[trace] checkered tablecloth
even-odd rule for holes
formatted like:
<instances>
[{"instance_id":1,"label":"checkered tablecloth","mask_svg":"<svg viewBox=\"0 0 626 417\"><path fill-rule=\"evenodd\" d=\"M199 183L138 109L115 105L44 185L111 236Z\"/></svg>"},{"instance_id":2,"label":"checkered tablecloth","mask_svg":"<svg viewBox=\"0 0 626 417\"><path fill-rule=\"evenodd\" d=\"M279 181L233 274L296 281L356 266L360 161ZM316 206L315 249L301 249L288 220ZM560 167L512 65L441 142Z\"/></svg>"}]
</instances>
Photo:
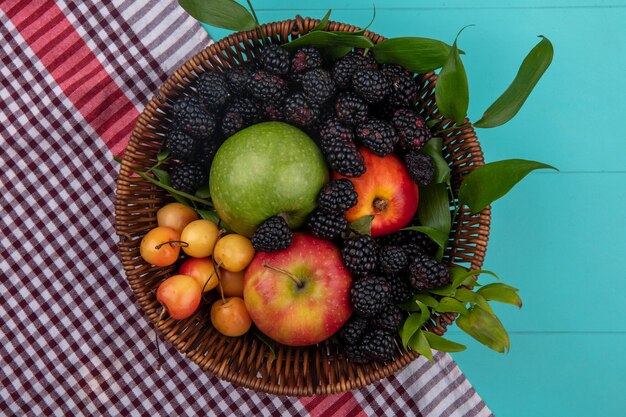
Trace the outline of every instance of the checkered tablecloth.
<instances>
[{"instance_id":1,"label":"checkered tablecloth","mask_svg":"<svg viewBox=\"0 0 626 417\"><path fill-rule=\"evenodd\" d=\"M293 398L259 394L224 382L198 368L165 342L163 367L158 371L153 327L142 315L127 283L116 251L113 205L117 167L111 158L122 151L140 111L157 88L181 62L211 42L202 28L171 0L153 1L112 0L102 1L0 0L1 85L0 96L1 223L0 248L0 414L5 416L160 415L224 415L401 416L490 416L489 410L448 355L438 353L434 364L420 359L396 375L358 391L326 397Z\"/></svg>"}]
</instances>

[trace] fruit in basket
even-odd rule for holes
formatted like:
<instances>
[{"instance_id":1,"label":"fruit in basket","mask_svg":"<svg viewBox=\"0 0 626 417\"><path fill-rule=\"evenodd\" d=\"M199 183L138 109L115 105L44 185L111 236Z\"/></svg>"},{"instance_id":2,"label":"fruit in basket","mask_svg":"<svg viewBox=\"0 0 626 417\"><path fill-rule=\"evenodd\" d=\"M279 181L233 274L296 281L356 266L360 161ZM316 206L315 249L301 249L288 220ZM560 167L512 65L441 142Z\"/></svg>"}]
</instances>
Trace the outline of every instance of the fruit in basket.
<instances>
[{"instance_id":1,"label":"fruit in basket","mask_svg":"<svg viewBox=\"0 0 626 417\"><path fill-rule=\"evenodd\" d=\"M157 301L163 305L171 317L178 320L187 318L193 314L197 309L201 300L201 294L202 288L195 278L185 275L175 275L168 278L160 284L157 290Z\"/></svg>"},{"instance_id":2,"label":"fruit in basket","mask_svg":"<svg viewBox=\"0 0 626 417\"><path fill-rule=\"evenodd\" d=\"M140 256L147 262L156 266L163 267L171 265L177 261L180 251L181 242L180 241L180 233L171 228L167 227L158 226L147 233L143 238L140 245Z\"/></svg>"},{"instance_id":3,"label":"fruit in basket","mask_svg":"<svg viewBox=\"0 0 626 417\"><path fill-rule=\"evenodd\" d=\"M234 272L221 268L219 268L219 276L221 288L225 297L243 297L243 282L245 274L245 270Z\"/></svg>"},{"instance_id":4,"label":"fruit in basket","mask_svg":"<svg viewBox=\"0 0 626 417\"><path fill-rule=\"evenodd\" d=\"M238 272L244 270L252 260L255 252L250 240L244 236L236 234L229 234L219 239L214 248L213 256L216 263L226 269L232 272Z\"/></svg>"},{"instance_id":5,"label":"fruit in basket","mask_svg":"<svg viewBox=\"0 0 626 417\"><path fill-rule=\"evenodd\" d=\"M187 244L183 246L183 251L188 255L197 258L202 258L211 256L219 234L219 230L216 224L209 220L200 219L189 223L183 230L181 234L181 240Z\"/></svg>"},{"instance_id":6,"label":"fruit in basket","mask_svg":"<svg viewBox=\"0 0 626 417\"><path fill-rule=\"evenodd\" d=\"M236 297L231 297L223 299L219 299L212 305L210 315L211 321L214 327L221 333L230 337L237 337L246 333L250 328L252 323L243 299Z\"/></svg>"},{"instance_id":7,"label":"fruit in basket","mask_svg":"<svg viewBox=\"0 0 626 417\"><path fill-rule=\"evenodd\" d=\"M257 252L270 252L285 249L291 244L293 238L293 234L284 218L280 216L276 216L270 218L260 225L254 233L250 241Z\"/></svg>"},{"instance_id":8,"label":"fruit in basket","mask_svg":"<svg viewBox=\"0 0 626 417\"><path fill-rule=\"evenodd\" d=\"M207 257L208 258L192 258L185 261L179 268L179 274L190 276L196 280L203 290L203 292L207 292L218 286L218 279L212 259Z\"/></svg>"},{"instance_id":9,"label":"fruit in basket","mask_svg":"<svg viewBox=\"0 0 626 417\"><path fill-rule=\"evenodd\" d=\"M418 186L411 178L406 167L398 157L392 154L381 157L364 148L359 148L364 159L366 170L362 176L350 179L358 195L358 203L346 212L346 217L350 223L364 216L375 215L372 222L371 233L375 237L392 233L397 231L408 224L414 216L418 206ZM333 178L342 178L340 174L334 173Z\"/></svg>"},{"instance_id":10,"label":"fruit in basket","mask_svg":"<svg viewBox=\"0 0 626 417\"><path fill-rule=\"evenodd\" d=\"M284 217L291 229L296 229L304 223L308 214L315 208L317 194L328 179L327 169L323 156L311 138L299 129L282 122L263 122L240 131L226 140L219 149L213 161L210 178L210 192L217 212L221 219L240 235L251 236L258 226L268 218L279 215Z\"/></svg>"},{"instance_id":11,"label":"fruit in basket","mask_svg":"<svg viewBox=\"0 0 626 417\"><path fill-rule=\"evenodd\" d=\"M175 230L180 233L191 222L198 219L197 213L191 208L180 203L174 202L175 203L170 203L164 206L157 211L157 222L158 226L168 227Z\"/></svg>"},{"instance_id":12,"label":"fruit in basket","mask_svg":"<svg viewBox=\"0 0 626 417\"><path fill-rule=\"evenodd\" d=\"M258 253L248 268L244 280L244 299L252 320L260 330L275 341L292 346L302 346L318 343L335 334L351 315L350 292L352 276L343 264L339 249L330 242L318 239L305 233L295 233L291 246L285 250L269 253Z\"/></svg>"}]
</instances>

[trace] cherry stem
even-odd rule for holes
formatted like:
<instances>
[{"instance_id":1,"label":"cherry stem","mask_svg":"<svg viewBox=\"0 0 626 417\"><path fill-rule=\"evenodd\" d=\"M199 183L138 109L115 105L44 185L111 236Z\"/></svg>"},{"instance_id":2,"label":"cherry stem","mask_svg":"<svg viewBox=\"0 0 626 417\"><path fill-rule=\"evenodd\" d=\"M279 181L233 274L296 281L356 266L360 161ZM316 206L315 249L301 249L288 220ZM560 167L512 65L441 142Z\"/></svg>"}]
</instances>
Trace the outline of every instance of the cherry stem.
<instances>
[{"instance_id":1,"label":"cherry stem","mask_svg":"<svg viewBox=\"0 0 626 417\"><path fill-rule=\"evenodd\" d=\"M297 285L300 289L304 286L303 282L296 276L292 273L281 268L273 266L267 263L263 263L263 267L276 271L285 275L292 279Z\"/></svg>"},{"instance_id":2,"label":"cherry stem","mask_svg":"<svg viewBox=\"0 0 626 417\"><path fill-rule=\"evenodd\" d=\"M189 245L187 242L178 240L171 240L173 241L168 241L155 246L155 249L158 250L163 246L168 244L173 247L188 247Z\"/></svg>"},{"instance_id":3,"label":"cherry stem","mask_svg":"<svg viewBox=\"0 0 626 417\"><path fill-rule=\"evenodd\" d=\"M223 290L220 273L218 272L220 267L224 264L221 260L219 263L215 264L215 262L213 259L214 267L214 272L217 276L218 280L218 284L220 291L220 295L224 304L226 304L226 301Z\"/></svg>"},{"instance_id":4,"label":"cherry stem","mask_svg":"<svg viewBox=\"0 0 626 417\"><path fill-rule=\"evenodd\" d=\"M373 207L377 210L377 214L379 214L386 208L388 204L388 200L376 198L373 202Z\"/></svg>"}]
</instances>

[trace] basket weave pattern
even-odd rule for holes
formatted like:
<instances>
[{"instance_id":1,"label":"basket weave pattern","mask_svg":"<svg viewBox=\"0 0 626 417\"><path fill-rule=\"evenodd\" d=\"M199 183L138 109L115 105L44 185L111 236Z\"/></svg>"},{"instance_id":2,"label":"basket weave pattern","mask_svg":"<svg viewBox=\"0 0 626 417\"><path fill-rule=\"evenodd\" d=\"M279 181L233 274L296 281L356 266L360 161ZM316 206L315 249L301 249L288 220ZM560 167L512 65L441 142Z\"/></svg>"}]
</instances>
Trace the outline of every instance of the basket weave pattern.
<instances>
[{"instance_id":1,"label":"basket weave pattern","mask_svg":"<svg viewBox=\"0 0 626 417\"><path fill-rule=\"evenodd\" d=\"M202 368L225 380L254 390L280 395L306 396L314 394L323 395L357 389L390 375L413 361L418 354L397 349L395 361L390 363L358 365L347 362L340 347L328 341L316 346L294 348L276 344L274 361L268 346L251 334L236 338L224 337L212 327L209 316L210 304L204 302L194 315L185 320L159 319L161 308L154 294L159 283L174 272L174 267L161 268L150 266L141 259L139 252L140 241L147 231L156 226L156 211L169 200L166 192L135 175L133 169L144 171L155 164L157 155L162 149L165 134L171 122L167 116L175 98L200 74L207 71L222 71L256 57L263 44L257 31L236 33L211 45L190 59L167 79L139 117L123 157L116 192L116 230L119 237L119 253L130 285L144 313L154 324L160 333L182 353ZM491 212L489 207L472 216L467 209L461 209L452 228L444 260L448 263L479 269L483 263L489 234ZM443 153L452 170L452 185L456 191L464 176L484 163L482 152L473 128L463 128L440 134L444 141ZM440 118L435 104L434 89L437 77L433 72L419 78L418 112L427 120L439 120L432 131L442 130L452 125L449 120ZM266 24L262 29L272 43L285 43L311 30L319 20L297 17L296 19ZM436 314L427 325L432 332L442 335L455 318L454 314ZM330 21L328 30L349 32L359 30L353 26ZM366 35L376 44L383 40L382 36L366 31Z\"/></svg>"}]
</instances>

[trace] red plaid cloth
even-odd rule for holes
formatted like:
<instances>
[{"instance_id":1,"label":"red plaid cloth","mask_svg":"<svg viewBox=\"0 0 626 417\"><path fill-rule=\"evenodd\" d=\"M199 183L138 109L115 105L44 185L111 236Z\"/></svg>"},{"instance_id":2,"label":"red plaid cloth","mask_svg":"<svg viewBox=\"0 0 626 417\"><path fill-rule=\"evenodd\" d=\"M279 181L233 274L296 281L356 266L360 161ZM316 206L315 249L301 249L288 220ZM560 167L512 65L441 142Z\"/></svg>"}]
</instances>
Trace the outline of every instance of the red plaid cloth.
<instances>
[{"instance_id":1,"label":"red plaid cloth","mask_svg":"<svg viewBox=\"0 0 626 417\"><path fill-rule=\"evenodd\" d=\"M127 284L116 251L113 205L117 167L111 156L123 150L139 112L157 88L181 62L211 42L202 28L172 1L135 2L130 0L96 1L0 0L1 50L0 160L1 206L0 266L4 275L0 285L0 414L17 416L90 415L268 415L487 416L491 413L448 355L438 353L434 364L420 359L401 372L361 390L327 397L294 398L260 394L223 382L190 362L165 343L165 365L157 372L153 327L142 315Z\"/></svg>"}]
</instances>

